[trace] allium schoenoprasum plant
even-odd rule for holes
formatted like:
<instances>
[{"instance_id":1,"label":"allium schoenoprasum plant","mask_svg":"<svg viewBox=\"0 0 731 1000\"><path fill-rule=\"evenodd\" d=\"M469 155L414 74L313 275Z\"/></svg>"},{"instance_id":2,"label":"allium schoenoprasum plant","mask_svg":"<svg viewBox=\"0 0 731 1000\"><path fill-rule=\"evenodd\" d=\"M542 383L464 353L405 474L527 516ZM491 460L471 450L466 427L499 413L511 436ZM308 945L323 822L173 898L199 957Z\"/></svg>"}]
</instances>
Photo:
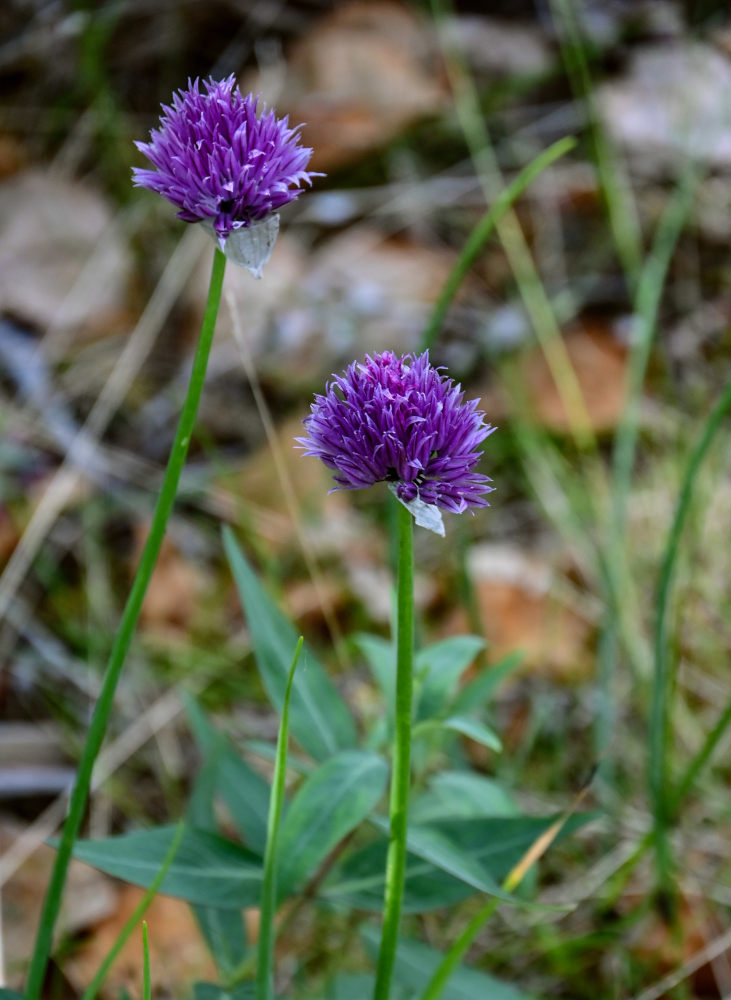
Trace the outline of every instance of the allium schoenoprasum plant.
<instances>
[{"instance_id":1,"label":"allium schoenoprasum plant","mask_svg":"<svg viewBox=\"0 0 731 1000\"><path fill-rule=\"evenodd\" d=\"M103 683L83 750L38 929L26 986L26 1000L38 1000L41 994L73 845L79 832L89 792L93 767L105 734L115 691L165 533L192 435L215 328L227 257L244 266L258 278L271 253L278 229L278 210L296 198L313 175L306 170L312 150L300 144L298 130L289 128L287 119L277 119L273 111L258 110L257 98L241 94L232 76L222 81L207 80L202 93L198 79L174 96L172 107L165 108L159 129L153 131L149 144L139 144L156 169L134 169L135 183L159 192L179 207L179 218L206 226L216 238L208 297L184 402L149 533L105 671Z\"/></svg>"},{"instance_id":2,"label":"allium schoenoprasum plant","mask_svg":"<svg viewBox=\"0 0 731 1000\"><path fill-rule=\"evenodd\" d=\"M188 699L189 718L203 758L182 840L171 860L172 827L164 827L76 845L76 856L111 874L147 887L157 878L162 891L189 901L217 964L221 982L195 984L197 1000L222 1000L230 994L271 1000L284 975L277 975L275 936L284 940L308 907L355 924L363 946L373 957L375 973L354 971L347 950L322 980L288 996L352 998L435 998L451 987L476 997L526 998L510 984L459 964L467 946L500 901L530 907L530 900L513 894L540 842L546 844L586 819L577 815L568 822L521 815L508 791L466 765L458 743L465 735L499 753L502 746L486 715L492 691L517 662L512 658L466 684L461 678L484 644L477 636L456 636L414 651L413 523L443 533L442 519L486 503L490 479L477 470L482 444L492 431L477 405L424 355L400 357L388 351L353 365L315 400L298 447L323 460L335 473L337 488L366 488L383 482L395 494L398 552L395 640L363 635L357 640L383 697L383 725L370 726L355 717L317 658L266 593L230 529L224 530L224 544L240 595L261 681L281 719L272 786L236 747L213 727L195 701ZM401 932L402 917L442 909L478 894L488 897L468 929L445 956ZM241 910L259 907L259 942L247 943ZM241 840L220 835L215 804L222 800ZM412 767L411 745L421 750ZM290 733L298 751L287 752ZM295 776L285 793L285 773Z\"/></svg>"},{"instance_id":3,"label":"allium schoenoprasum plant","mask_svg":"<svg viewBox=\"0 0 731 1000\"><path fill-rule=\"evenodd\" d=\"M222 540L238 588L262 685L281 721L277 747L237 747L212 725L196 702L188 698L188 716L203 760L183 822L100 840L78 840L94 763L105 735L116 688L162 542L189 445L215 327L227 258L259 276L276 240L279 209L295 199L315 175L307 169L312 151L300 144L298 131L227 80L191 83L174 97L149 141L140 145L154 168L135 168L135 183L164 195L187 223L201 224L215 240L207 304L180 419L150 530L109 660L78 770L32 957L25 997L39 1000L71 855L148 890L114 945L117 950L158 890L189 902L218 968L219 982L193 984L195 1000L272 999L282 986L291 998L434 1000L444 994L519 1000L525 993L459 962L498 901L531 907L530 899L513 895L525 872L552 840L586 819L522 816L508 791L468 766L459 748L464 735L500 753L501 745L488 717L491 694L517 661L512 657L466 683L462 677L485 643L475 636L458 636L414 650L413 524L444 534L443 518L487 503L490 479L477 469L483 443L492 430L477 407L426 354L401 357L386 351L353 365L317 398L299 444L333 468L337 488L358 489L384 482L395 496L398 558L395 640L361 634L356 641L383 697L382 720L374 725L355 715L314 653L270 598L229 528ZM373 974L352 960L349 949L330 949L338 957L310 978L306 955L294 981L291 968L277 968L275 944L310 907L354 931L373 960ZM475 228L438 301L443 311L496 222L536 175L571 146L562 140L530 163ZM488 899L445 955L401 933L402 917L442 909L478 894ZM243 917L246 907L260 910L259 942L249 942ZM254 751L275 761L271 784L250 761ZM92 980L83 1000L93 1000L116 950ZM219 803L224 802L237 836L221 833Z\"/></svg>"}]
</instances>

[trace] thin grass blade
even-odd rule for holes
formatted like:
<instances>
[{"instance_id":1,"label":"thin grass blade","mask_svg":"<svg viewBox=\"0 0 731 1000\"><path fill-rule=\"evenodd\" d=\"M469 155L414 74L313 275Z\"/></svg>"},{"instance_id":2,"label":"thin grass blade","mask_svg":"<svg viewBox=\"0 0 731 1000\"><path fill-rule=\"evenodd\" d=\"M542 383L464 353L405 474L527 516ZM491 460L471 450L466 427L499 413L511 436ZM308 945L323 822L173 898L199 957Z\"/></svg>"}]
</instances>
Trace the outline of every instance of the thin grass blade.
<instances>
[{"instance_id":1,"label":"thin grass blade","mask_svg":"<svg viewBox=\"0 0 731 1000\"><path fill-rule=\"evenodd\" d=\"M287 763L287 752L289 732L289 717L290 701L295 672L304 639L300 636L296 646L289 672L284 696L270 799L260 911L256 1000L273 1000L274 917L276 905L277 844L281 819Z\"/></svg>"}]
</instances>

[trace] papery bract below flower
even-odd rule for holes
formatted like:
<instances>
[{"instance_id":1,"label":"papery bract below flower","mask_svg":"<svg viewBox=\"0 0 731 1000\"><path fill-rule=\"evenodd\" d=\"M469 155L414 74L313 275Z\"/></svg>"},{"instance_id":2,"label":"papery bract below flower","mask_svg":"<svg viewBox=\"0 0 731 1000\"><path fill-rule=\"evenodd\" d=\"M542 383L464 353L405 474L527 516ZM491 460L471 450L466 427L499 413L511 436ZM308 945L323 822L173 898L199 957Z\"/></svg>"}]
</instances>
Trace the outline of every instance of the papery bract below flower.
<instances>
[{"instance_id":1,"label":"papery bract below flower","mask_svg":"<svg viewBox=\"0 0 731 1000\"><path fill-rule=\"evenodd\" d=\"M230 233L254 225L296 198L316 174L306 170L313 150L299 143L299 127L290 129L287 118L277 119L273 111L264 109L258 116L258 97L241 95L234 76L220 81L211 78L204 82L205 93L201 93L198 79L188 84L188 88L173 95L172 107L164 106L160 129L152 130L150 141L135 143L156 169L133 168L134 183L159 193L179 208L178 217L189 222L204 222L211 226L223 248Z\"/></svg>"},{"instance_id":2,"label":"papery bract below flower","mask_svg":"<svg viewBox=\"0 0 731 1000\"><path fill-rule=\"evenodd\" d=\"M335 474L336 489L360 489L385 480L404 504L415 502L459 513L470 507L488 506L484 495L492 490L489 478L474 471L482 453L476 448L495 429L485 422L477 400L466 401L460 387L430 364L428 353L399 357L389 351L365 357L365 363L352 363L342 376L334 376L323 396L318 394L304 423L308 436L296 439L307 455L319 457Z\"/></svg>"}]
</instances>

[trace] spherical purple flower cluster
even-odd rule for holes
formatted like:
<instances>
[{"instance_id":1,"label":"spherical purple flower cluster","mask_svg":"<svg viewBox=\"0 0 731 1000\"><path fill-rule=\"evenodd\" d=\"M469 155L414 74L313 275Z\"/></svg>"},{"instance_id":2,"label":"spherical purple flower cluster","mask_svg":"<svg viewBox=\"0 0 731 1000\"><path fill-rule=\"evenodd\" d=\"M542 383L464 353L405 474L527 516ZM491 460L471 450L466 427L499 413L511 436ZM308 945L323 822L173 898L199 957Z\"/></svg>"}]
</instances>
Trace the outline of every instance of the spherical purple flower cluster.
<instances>
[{"instance_id":1,"label":"spherical purple flower cluster","mask_svg":"<svg viewBox=\"0 0 731 1000\"><path fill-rule=\"evenodd\" d=\"M224 241L232 231L249 226L297 198L304 183L309 184L314 174L305 170L313 151L299 144L299 128L288 128L288 118L277 119L274 112L263 109L261 116L257 116L258 97L241 95L234 76L221 81L204 81L205 93L201 93L198 79L189 82L188 89L174 94L172 107L164 106L160 129L152 130L150 142L135 143L157 169L134 168L134 185L146 187L162 195L179 208L178 217L189 222L210 221L220 241Z\"/></svg>"},{"instance_id":2,"label":"spherical purple flower cluster","mask_svg":"<svg viewBox=\"0 0 731 1000\"><path fill-rule=\"evenodd\" d=\"M334 376L323 395L317 395L305 424L308 436L297 439L308 455L319 457L335 474L336 488L359 489L384 481L392 485L399 499L406 503L417 500L448 511L461 512L471 506L488 506L484 495L491 491L489 478L474 471L482 453L476 447L495 429L484 422L484 414L477 409L479 400L465 401L460 387L430 364L428 353L399 357L389 352L367 356L364 363L352 363L342 376Z\"/></svg>"}]
</instances>

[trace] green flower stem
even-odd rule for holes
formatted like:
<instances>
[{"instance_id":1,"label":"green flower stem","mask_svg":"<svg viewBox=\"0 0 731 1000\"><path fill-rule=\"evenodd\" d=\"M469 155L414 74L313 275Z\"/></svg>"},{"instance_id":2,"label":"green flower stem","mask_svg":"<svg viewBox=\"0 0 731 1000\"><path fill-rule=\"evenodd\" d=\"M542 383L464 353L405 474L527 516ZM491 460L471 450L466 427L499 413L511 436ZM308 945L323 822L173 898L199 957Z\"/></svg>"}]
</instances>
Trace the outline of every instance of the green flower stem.
<instances>
[{"instance_id":1,"label":"green flower stem","mask_svg":"<svg viewBox=\"0 0 731 1000\"><path fill-rule=\"evenodd\" d=\"M54 927L58 916L68 867L87 803L94 764L104 738L115 692L164 536L188 449L204 381L221 295L226 258L217 248L214 258L207 302L187 393L149 533L110 656L71 794L69 807L41 917L28 977L25 1000L39 1000L51 950Z\"/></svg>"},{"instance_id":2,"label":"green flower stem","mask_svg":"<svg viewBox=\"0 0 731 1000\"><path fill-rule=\"evenodd\" d=\"M270 795L260 912L256 988L256 1000L273 1000L273 989L274 971L273 967L274 947L274 917L276 909L277 844L284 797L289 729L289 713L291 692L296 669L304 638L300 636L293 657L286 686L277 745L275 766Z\"/></svg>"},{"instance_id":3,"label":"green flower stem","mask_svg":"<svg viewBox=\"0 0 731 1000\"><path fill-rule=\"evenodd\" d=\"M373 1000L388 1000L397 945L402 904L406 862L407 813L410 784L410 761L414 642L413 563L413 522L411 513L397 500L398 508L397 653L396 704L390 802L390 834L386 870L383 927Z\"/></svg>"}]
</instances>

